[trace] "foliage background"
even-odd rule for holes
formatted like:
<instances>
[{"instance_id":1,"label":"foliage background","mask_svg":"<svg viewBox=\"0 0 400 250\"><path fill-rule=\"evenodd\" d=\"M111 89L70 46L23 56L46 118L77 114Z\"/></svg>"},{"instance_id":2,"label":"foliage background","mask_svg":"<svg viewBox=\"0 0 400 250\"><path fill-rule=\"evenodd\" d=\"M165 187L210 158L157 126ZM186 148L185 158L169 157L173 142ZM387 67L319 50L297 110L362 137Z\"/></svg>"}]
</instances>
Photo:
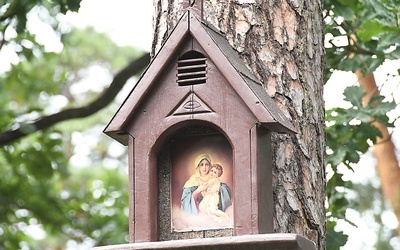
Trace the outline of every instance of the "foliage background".
<instances>
[{"instance_id":1,"label":"foliage background","mask_svg":"<svg viewBox=\"0 0 400 250\"><path fill-rule=\"evenodd\" d=\"M363 107L361 99L364 94L357 85L358 79L349 75L341 81L351 86L344 91L344 99L348 103L342 108L335 107L326 111L327 129L327 170L330 177L327 186L327 196L328 200L327 215L328 242L337 242L332 246L333 250L346 242L347 236L337 234L338 228L337 223L344 219L348 225L353 225L359 215L364 215L364 221L372 230L367 230L369 240L359 240L358 248L389 249L400 247L395 229L397 225L392 225L391 229L383 225L382 221L387 211L391 210L390 204L382 199L379 181L374 177L367 180L353 174L343 175L356 169L358 173L366 172L367 167L360 164L360 159L365 153L369 154L369 162L361 162L374 167L374 161L371 157L370 147L381 133L372 125L371 121L376 120L389 127L394 127L399 116L399 63L391 60L399 60L399 12L400 2L390 0L378 1L370 0L344 1L340 0L336 1L324 0L324 15L326 23L325 39L326 47L326 80L337 70L352 72L360 71L367 75L375 71L384 63L389 64L390 69L386 71L386 75L380 79L378 90L382 93L386 93L385 97L377 97L376 103L383 102L377 106ZM366 194L362 192L364 188L371 191L370 197L366 199ZM339 87L340 81L336 81L334 87ZM393 133L392 139L399 134ZM396 221L395 216L391 216L392 220ZM391 132L397 131L392 128Z\"/></svg>"},{"instance_id":2,"label":"foliage background","mask_svg":"<svg viewBox=\"0 0 400 250\"><path fill-rule=\"evenodd\" d=\"M125 88L115 102L97 114L84 118L71 120L29 135L24 138L2 146L0 152L0 249L86 249L94 245L104 245L127 242L128 220L128 205L126 158L126 149L102 134L103 129L136 81L135 76L125 84ZM0 133L10 129L21 128L27 134L36 130L29 121L67 109L86 105L97 98L102 91L109 86L115 75L144 52L131 46L118 45L105 34L86 25L94 20L83 20L70 11L66 17L59 12L77 9L80 1L1 1L0 6L0 42ZM127 21L122 17L117 17L117 13L126 15L134 12L124 8L123 1L115 1L116 7L110 10L108 1L95 2L98 13L92 13L91 17L100 25L100 31L106 31L115 37L122 36L117 32L111 32L117 21ZM128 35L142 30L141 26L129 33L129 25L125 25L124 36L126 43L139 45L131 40L138 34ZM82 4L81 11L88 13L94 11L88 1ZM104 20L105 14L116 16L113 20ZM12 12L14 18L3 18Z\"/></svg>"}]
</instances>

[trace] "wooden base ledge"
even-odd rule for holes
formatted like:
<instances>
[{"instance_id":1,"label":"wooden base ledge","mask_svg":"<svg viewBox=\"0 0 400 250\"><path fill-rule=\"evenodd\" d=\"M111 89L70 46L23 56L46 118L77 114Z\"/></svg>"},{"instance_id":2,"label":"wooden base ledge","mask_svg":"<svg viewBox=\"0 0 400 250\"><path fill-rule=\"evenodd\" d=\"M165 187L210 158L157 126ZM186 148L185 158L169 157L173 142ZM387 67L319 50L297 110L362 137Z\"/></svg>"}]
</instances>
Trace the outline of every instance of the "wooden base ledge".
<instances>
[{"instance_id":1,"label":"wooden base ledge","mask_svg":"<svg viewBox=\"0 0 400 250\"><path fill-rule=\"evenodd\" d=\"M277 234L247 235L230 237L208 238L198 239L176 240L171 241L149 242L125 244L108 246L96 247L92 249L99 250L122 250L145 249L172 249L209 250L225 249L234 250L240 250L244 249L249 250L260 250L264 249L273 250L315 250L316 248L313 242L299 235L295 234L281 233Z\"/></svg>"}]
</instances>

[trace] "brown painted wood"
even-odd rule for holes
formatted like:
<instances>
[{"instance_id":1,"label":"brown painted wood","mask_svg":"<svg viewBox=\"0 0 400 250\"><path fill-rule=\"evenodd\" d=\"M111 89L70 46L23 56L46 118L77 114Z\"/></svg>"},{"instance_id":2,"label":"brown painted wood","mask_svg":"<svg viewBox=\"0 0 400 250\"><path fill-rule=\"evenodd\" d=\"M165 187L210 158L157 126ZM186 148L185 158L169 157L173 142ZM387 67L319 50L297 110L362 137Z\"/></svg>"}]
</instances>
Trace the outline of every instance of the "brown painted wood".
<instances>
[{"instance_id":1,"label":"brown painted wood","mask_svg":"<svg viewBox=\"0 0 400 250\"><path fill-rule=\"evenodd\" d=\"M149 88L156 83L154 79L158 78L163 72L163 68L166 66L169 59L179 47L180 44L184 39L188 33L188 12L183 15L183 16L173 31L171 36L165 43L162 48L156 56L157 60L153 59L152 61L142 76L139 81L110 122L105 129L104 132L122 143L122 144L127 145L127 138L124 139L117 135L121 133L124 134L130 120L129 118L138 107L145 96ZM134 90L135 94L131 94Z\"/></svg>"},{"instance_id":2,"label":"brown painted wood","mask_svg":"<svg viewBox=\"0 0 400 250\"><path fill-rule=\"evenodd\" d=\"M231 237L226 237L203 239L196 239L173 241L155 242L145 243L125 244L101 247L95 247L96 250L118 250L149 249L180 249L203 250L222 250L226 249L233 250L240 250L244 249L249 250L264 250L268 249L283 250L312 250L316 249L315 244L309 240L301 236L294 234L264 234L260 235L251 235Z\"/></svg>"},{"instance_id":3,"label":"brown painted wood","mask_svg":"<svg viewBox=\"0 0 400 250\"><path fill-rule=\"evenodd\" d=\"M256 164L257 162L256 180L255 184L258 197L257 210L258 219L257 232L253 232L260 234L269 233L273 233L273 201L272 178L271 134L271 131L265 128L257 126L258 127L253 128L252 131L256 130L256 134L257 142L251 145L256 145Z\"/></svg>"},{"instance_id":4,"label":"brown painted wood","mask_svg":"<svg viewBox=\"0 0 400 250\"><path fill-rule=\"evenodd\" d=\"M207 53L210 58L216 65L220 65L219 69L238 94L243 101L257 118L259 123L265 124L274 131L288 133L293 133L295 130L292 125L282 113L275 105L272 100L261 87L260 83L258 87L262 90L253 89L246 83L244 74L250 79L256 79L243 64L235 53L232 48L228 51L229 46L219 47L217 43L211 38L210 34L214 35L213 39L220 38L217 34L207 32L206 29L197 18L188 11L183 16L165 43L142 76L134 90L130 94L113 118L107 126L104 132L127 146L127 140L122 138L119 134L124 134L133 113L137 111L139 106L148 90L152 88L156 81L155 80L167 69L165 69L174 54L190 32L193 37ZM226 40L220 40L218 44L226 43ZM220 49L226 48L225 55ZM227 60L228 55L232 61ZM256 94L262 92L262 96Z\"/></svg>"},{"instance_id":5,"label":"brown painted wood","mask_svg":"<svg viewBox=\"0 0 400 250\"><path fill-rule=\"evenodd\" d=\"M233 234L237 236L272 232L273 210L271 152L271 130L279 132L294 132L293 127L277 107L244 65L228 50L227 45L217 44L215 40L220 38L206 27L189 11L183 16L170 36L105 130L107 134L125 144L125 139L121 139L121 133L127 134L129 151L130 199L130 242L153 242L159 239L157 159L161 150L175 134L183 128L201 125L211 128L225 136L231 145L233 152L233 184L232 189L234 209L234 221ZM180 57L193 50L202 53L206 58L207 70L205 83L180 86L177 82L177 64ZM184 107L188 100L196 100L201 107L198 112Z\"/></svg>"},{"instance_id":6,"label":"brown painted wood","mask_svg":"<svg viewBox=\"0 0 400 250\"><path fill-rule=\"evenodd\" d=\"M129 182L129 225L131 225L135 224L135 177L134 179L135 173L135 151L134 138L131 136L129 136L128 153L128 162L129 168L128 166ZM129 242L135 242L135 227L131 226L129 226Z\"/></svg>"},{"instance_id":7,"label":"brown painted wood","mask_svg":"<svg viewBox=\"0 0 400 250\"><path fill-rule=\"evenodd\" d=\"M259 147L258 142L259 140L257 132L257 125L254 125L250 130L250 136L251 144L250 148L251 162L251 201L252 207L251 212L251 218L252 234L257 234L259 230L258 231L259 225L259 211L258 204L261 200L258 194L258 185L259 179L258 172L258 149Z\"/></svg>"}]
</instances>

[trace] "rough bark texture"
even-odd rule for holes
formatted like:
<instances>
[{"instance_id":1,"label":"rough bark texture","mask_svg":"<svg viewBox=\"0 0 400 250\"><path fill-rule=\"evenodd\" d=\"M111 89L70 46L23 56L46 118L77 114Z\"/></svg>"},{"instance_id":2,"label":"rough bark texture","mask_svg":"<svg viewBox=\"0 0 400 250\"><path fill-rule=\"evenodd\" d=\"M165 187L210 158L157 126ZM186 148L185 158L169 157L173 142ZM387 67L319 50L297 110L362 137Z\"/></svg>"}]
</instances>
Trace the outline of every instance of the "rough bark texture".
<instances>
[{"instance_id":1,"label":"rough bark texture","mask_svg":"<svg viewBox=\"0 0 400 250\"><path fill-rule=\"evenodd\" d=\"M376 166L379 177L380 177L382 190L385 198L389 200L396 215L398 221L400 222L400 171L399 161L398 160L395 153L395 147L392 141L387 127L381 123L375 122L372 124L377 127L382 134L382 137L377 137L377 141L373 148L374 155L377 162ZM365 76L358 70L356 73L360 85L363 86L367 95L363 99L364 104L368 103L371 97L379 95L379 91L373 73ZM399 236L400 234L400 223L397 229Z\"/></svg>"},{"instance_id":2,"label":"rough bark texture","mask_svg":"<svg viewBox=\"0 0 400 250\"><path fill-rule=\"evenodd\" d=\"M314 0L204 0L204 20L222 33L233 47L237 50L248 66L264 85L267 91L281 109L292 121L297 130L297 134L293 136L273 134L272 150L274 170L274 232L297 233L303 235L316 243L317 249L325 249L325 176L324 163L325 141L323 92L323 68L324 64L322 2ZM154 18L154 35L152 55L157 52L183 12L183 0L154 0L155 11Z\"/></svg>"}]
</instances>

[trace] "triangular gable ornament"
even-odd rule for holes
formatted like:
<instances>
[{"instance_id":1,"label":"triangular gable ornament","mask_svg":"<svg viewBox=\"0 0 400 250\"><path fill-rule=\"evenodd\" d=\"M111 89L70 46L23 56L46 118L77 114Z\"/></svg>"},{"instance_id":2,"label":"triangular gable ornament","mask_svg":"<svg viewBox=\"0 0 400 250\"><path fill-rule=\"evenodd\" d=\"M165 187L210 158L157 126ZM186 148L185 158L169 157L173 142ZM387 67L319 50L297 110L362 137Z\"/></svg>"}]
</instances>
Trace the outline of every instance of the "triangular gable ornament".
<instances>
[{"instance_id":1,"label":"triangular gable ornament","mask_svg":"<svg viewBox=\"0 0 400 250\"><path fill-rule=\"evenodd\" d=\"M189 94L178 106L171 114L172 115L180 115L189 114L204 113L213 112L211 108L210 108L194 93L189 93Z\"/></svg>"}]
</instances>

